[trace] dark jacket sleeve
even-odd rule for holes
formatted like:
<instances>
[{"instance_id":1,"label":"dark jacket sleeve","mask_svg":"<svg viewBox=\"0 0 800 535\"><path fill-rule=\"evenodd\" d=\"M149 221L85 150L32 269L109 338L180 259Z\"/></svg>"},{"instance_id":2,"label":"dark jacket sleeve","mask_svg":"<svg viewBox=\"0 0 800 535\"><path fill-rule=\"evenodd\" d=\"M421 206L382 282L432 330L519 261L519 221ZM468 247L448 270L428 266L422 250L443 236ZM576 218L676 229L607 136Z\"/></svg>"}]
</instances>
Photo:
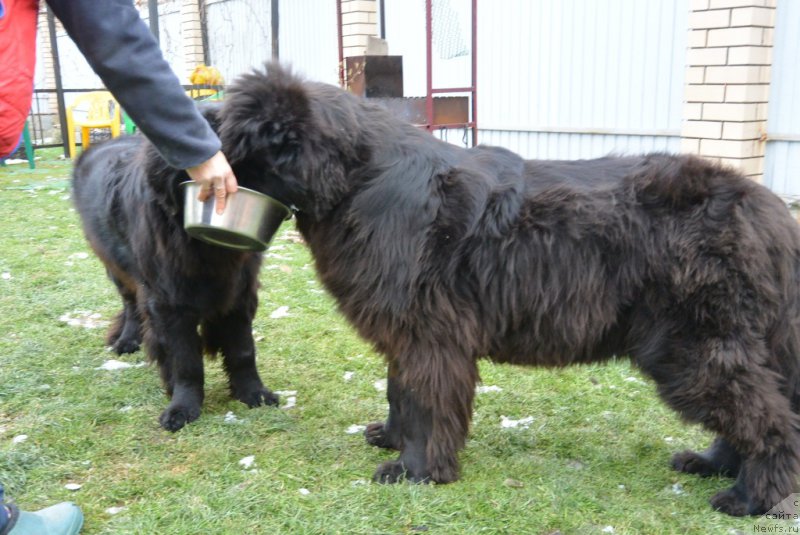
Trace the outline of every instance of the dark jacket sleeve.
<instances>
[{"instance_id":1,"label":"dark jacket sleeve","mask_svg":"<svg viewBox=\"0 0 800 535\"><path fill-rule=\"evenodd\" d=\"M130 0L46 0L51 8L93 69L140 129L154 145L170 165L183 169L200 164L215 154L220 148L220 141L181 86L179 81L164 58L152 34Z\"/></svg>"}]
</instances>

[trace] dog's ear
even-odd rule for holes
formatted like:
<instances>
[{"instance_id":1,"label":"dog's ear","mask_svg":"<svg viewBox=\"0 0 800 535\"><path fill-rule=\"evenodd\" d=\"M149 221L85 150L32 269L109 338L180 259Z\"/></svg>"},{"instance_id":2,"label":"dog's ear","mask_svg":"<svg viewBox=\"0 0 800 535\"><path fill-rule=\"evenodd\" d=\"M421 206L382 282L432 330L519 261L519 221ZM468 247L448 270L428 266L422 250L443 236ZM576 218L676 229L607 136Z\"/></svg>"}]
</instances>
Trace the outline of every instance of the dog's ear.
<instances>
[{"instance_id":1,"label":"dog's ear","mask_svg":"<svg viewBox=\"0 0 800 535\"><path fill-rule=\"evenodd\" d=\"M221 126L221 112L222 104L219 102L202 102L198 104L198 109L214 131L218 134Z\"/></svg>"},{"instance_id":2,"label":"dog's ear","mask_svg":"<svg viewBox=\"0 0 800 535\"><path fill-rule=\"evenodd\" d=\"M244 160L254 160L262 165L276 166L294 158L300 149L303 131L307 131L311 110L308 96L301 80L282 67L274 63L267 65L264 71L256 70L237 79L227 91L222 112L223 119L219 133L223 144L223 151L231 162L240 162Z\"/></svg>"}]
</instances>

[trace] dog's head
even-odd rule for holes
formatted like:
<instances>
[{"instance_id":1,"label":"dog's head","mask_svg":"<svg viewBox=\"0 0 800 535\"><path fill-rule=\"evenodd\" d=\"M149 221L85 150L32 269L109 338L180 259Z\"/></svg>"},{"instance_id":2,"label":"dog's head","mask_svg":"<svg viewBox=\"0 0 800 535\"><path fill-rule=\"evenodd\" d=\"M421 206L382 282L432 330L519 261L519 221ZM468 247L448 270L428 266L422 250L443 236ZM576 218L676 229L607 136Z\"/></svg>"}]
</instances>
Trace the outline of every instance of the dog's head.
<instances>
[{"instance_id":1,"label":"dog's head","mask_svg":"<svg viewBox=\"0 0 800 535\"><path fill-rule=\"evenodd\" d=\"M224 152L232 164L240 184L272 196L317 219L341 200L347 188L347 171L356 159L358 127L355 98L333 86L304 81L276 63L270 63L263 68L241 76L228 88L222 111L220 134Z\"/></svg>"}]
</instances>

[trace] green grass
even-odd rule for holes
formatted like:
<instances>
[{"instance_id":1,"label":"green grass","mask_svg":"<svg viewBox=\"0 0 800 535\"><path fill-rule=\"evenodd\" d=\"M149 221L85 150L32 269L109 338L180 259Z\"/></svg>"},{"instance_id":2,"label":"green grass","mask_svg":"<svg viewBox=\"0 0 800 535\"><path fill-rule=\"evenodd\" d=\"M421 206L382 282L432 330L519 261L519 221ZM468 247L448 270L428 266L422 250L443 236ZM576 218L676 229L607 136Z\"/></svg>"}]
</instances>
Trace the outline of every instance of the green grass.
<instances>
[{"instance_id":1,"label":"green grass","mask_svg":"<svg viewBox=\"0 0 800 535\"><path fill-rule=\"evenodd\" d=\"M262 408L250 410L229 398L219 361L207 362L207 399L200 419L174 435L158 428L157 417L167 402L152 365L107 372L95 369L111 357L135 364L146 360L142 352L118 358L104 350L104 328L71 327L59 318L82 310L109 321L119 308L118 298L99 261L90 252L69 199L69 163L55 158L57 151L43 151L35 172L19 165L0 168L0 273L6 274L0 281L0 480L22 508L33 509L67 499L79 503L86 515L84 533L142 534L453 533L567 534L616 533L752 533L753 520L728 518L711 510L706 499L731 482L673 473L667 463L673 451L706 446L710 437L694 427L685 426L657 400L653 388L626 361L554 371L481 363L482 383L503 389L477 395L472 433L461 456L462 480L447 486L377 485L368 482L377 464L393 455L367 446L360 434L346 434L348 426L383 419L387 408L385 394L373 386L386 371L382 359L345 323L316 280L310 255L287 223L262 271L261 303L255 326L260 373L272 390L297 390L297 406L289 409ZM501 415L514 419L534 417L528 429L500 429ZM289 316L272 320L270 312L288 305ZM245 470L238 461L254 455L255 465ZM79 483L81 490L67 491L66 483ZM225 423L229 411L241 421ZM28 440L14 443L14 437L25 434Z\"/></svg>"}]
</instances>

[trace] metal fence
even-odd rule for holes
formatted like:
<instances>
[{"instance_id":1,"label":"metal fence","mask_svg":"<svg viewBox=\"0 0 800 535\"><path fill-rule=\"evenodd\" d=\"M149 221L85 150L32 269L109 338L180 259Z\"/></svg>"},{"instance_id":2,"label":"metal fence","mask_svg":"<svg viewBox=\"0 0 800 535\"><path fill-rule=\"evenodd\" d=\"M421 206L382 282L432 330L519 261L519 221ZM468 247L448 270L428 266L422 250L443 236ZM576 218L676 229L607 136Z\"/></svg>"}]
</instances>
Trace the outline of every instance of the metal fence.
<instances>
[{"instance_id":1,"label":"metal fence","mask_svg":"<svg viewBox=\"0 0 800 535\"><path fill-rule=\"evenodd\" d=\"M764 175L765 184L777 193L785 197L800 200L800 124L797 120L800 114L800 71L797 67L800 56L800 35L797 31L797 22L800 18L800 2L793 0L782 0L777 4L775 33L773 49L772 80L770 91L767 130L767 142Z\"/></svg>"},{"instance_id":2,"label":"metal fence","mask_svg":"<svg viewBox=\"0 0 800 535\"><path fill-rule=\"evenodd\" d=\"M206 64L218 67L226 82L278 55L282 62L290 63L299 72L309 78L334 84L338 83L338 42L336 4L334 0L206 0L201 3L202 37L206 52ZM101 80L97 77L66 33L50 15L50 27L53 35L49 43L41 42L37 50L36 87L29 124L35 148L62 146L67 154L67 139L62 133L66 127L64 119L65 110L77 94L104 89ZM141 16L157 33L165 58L185 84L190 66L184 65L181 0L159 0L147 2L137 2ZM48 64L51 51L55 64L55 79L49 78L44 67Z\"/></svg>"},{"instance_id":3,"label":"metal fence","mask_svg":"<svg viewBox=\"0 0 800 535\"><path fill-rule=\"evenodd\" d=\"M506 146L530 158L591 158L614 152L675 151L679 150L687 32L688 0L564 0L557 2L545 0L507 0L502 10L491 8L491 0L480 0L481 25L479 33L480 97L478 101L482 142Z\"/></svg>"}]
</instances>

